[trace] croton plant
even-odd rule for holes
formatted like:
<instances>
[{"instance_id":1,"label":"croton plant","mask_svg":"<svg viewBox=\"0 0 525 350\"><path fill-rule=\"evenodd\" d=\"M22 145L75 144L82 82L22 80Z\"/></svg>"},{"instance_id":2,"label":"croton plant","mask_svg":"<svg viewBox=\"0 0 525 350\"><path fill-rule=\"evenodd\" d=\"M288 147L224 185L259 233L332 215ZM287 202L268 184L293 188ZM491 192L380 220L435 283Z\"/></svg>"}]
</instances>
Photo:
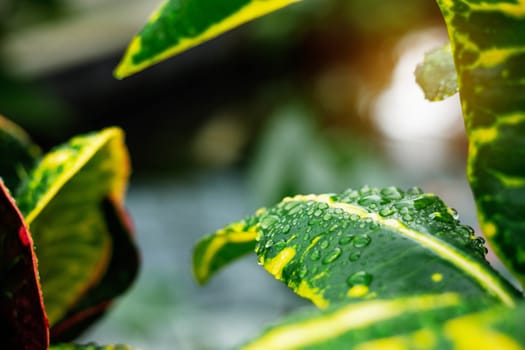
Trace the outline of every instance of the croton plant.
<instances>
[{"instance_id":1,"label":"croton plant","mask_svg":"<svg viewBox=\"0 0 525 350\"><path fill-rule=\"evenodd\" d=\"M115 297L122 293L131 285L138 271L138 256L130 223L123 206L124 197L130 170L130 165L122 131L117 128L109 128L98 132L76 137L41 156L40 150L19 127L0 116L0 173L3 179L0 183L0 303L2 349L47 350L51 342L51 349L128 349L123 346L97 347L93 345L83 346L60 344L71 341L106 311Z\"/></svg>"},{"instance_id":2,"label":"croton plant","mask_svg":"<svg viewBox=\"0 0 525 350\"><path fill-rule=\"evenodd\" d=\"M363 187L338 193L289 196L273 207L265 208L202 239L194 249L193 268L197 280L202 284L225 265L252 251L266 270L300 296L311 301L317 308L299 312L267 329L260 336L242 347L248 349L525 349L525 306L522 290L525 279L525 37L525 0L437 0L449 32L450 49L441 50L436 64L435 56L421 69L432 76L429 90L456 90L449 76L440 75L448 54L455 69L452 76L459 89L469 145L467 174L477 205L480 227L490 244L515 279L510 283L487 262L485 242L473 229L460 223L456 212L436 196L414 187L410 189ZM0 125L0 170L4 181L0 186L0 300L2 341L10 349L47 349L49 343L68 342L104 313L113 298L128 288L137 271L137 252L123 208L124 191L130 170L121 130L114 128L78 137L42 156L19 128L2 119ZM144 28L132 41L114 76L121 79L244 23L299 0L168 0L152 16ZM95 346L52 345L53 349L99 349ZM120 349L111 345L100 349Z\"/></svg>"},{"instance_id":3,"label":"croton plant","mask_svg":"<svg viewBox=\"0 0 525 350\"><path fill-rule=\"evenodd\" d=\"M204 283L223 266L248 253L255 252L261 266L300 296L310 300L318 309L290 317L265 331L260 337L245 345L244 349L449 349L520 349L525 347L525 333L521 330L525 317L522 289L525 275L525 0L437 0L448 30L451 46L439 51L437 58L430 55L420 71L432 78L426 87L427 95L437 99L459 88L469 147L467 174L476 202L481 230L496 253L515 278L516 282L508 282L487 262L485 242L473 229L460 223L456 212L435 195L416 188L409 189L364 187L339 193L289 196L273 207L260 209L253 215L225 227L201 240L194 251L193 268L197 281ZM218 35L245 22L295 2L291 0L168 0L154 13L145 27L132 41L115 75L122 78ZM447 71L447 60L453 69Z\"/></svg>"}]
</instances>

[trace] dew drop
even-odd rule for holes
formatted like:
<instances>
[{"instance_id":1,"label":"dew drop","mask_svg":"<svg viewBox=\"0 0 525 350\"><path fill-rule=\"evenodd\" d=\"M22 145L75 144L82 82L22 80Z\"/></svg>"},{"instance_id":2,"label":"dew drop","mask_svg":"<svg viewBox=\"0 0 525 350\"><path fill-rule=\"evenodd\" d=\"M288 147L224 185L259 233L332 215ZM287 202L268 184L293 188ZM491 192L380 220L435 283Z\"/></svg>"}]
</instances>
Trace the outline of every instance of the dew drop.
<instances>
[{"instance_id":1,"label":"dew drop","mask_svg":"<svg viewBox=\"0 0 525 350\"><path fill-rule=\"evenodd\" d=\"M324 221L329 221L332 217L332 215L328 213L324 215L323 218Z\"/></svg>"},{"instance_id":2,"label":"dew drop","mask_svg":"<svg viewBox=\"0 0 525 350\"><path fill-rule=\"evenodd\" d=\"M402 216L402 219L407 222L411 222L413 221L413 217L409 214L406 214Z\"/></svg>"},{"instance_id":3,"label":"dew drop","mask_svg":"<svg viewBox=\"0 0 525 350\"><path fill-rule=\"evenodd\" d=\"M349 257L349 259L351 262L355 262L360 259L361 255L361 252L359 251L355 251L357 252L352 252Z\"/></svg>"},{"instance_id":4,"label":"dew drop","mask_svg":"<svg viewBox=\"0 0 525 350\"><path fill-rule=\"evenodd\" d=\"M320 203L318 207L320 208L318 209L325 210L330 206L326 203L322 202L323 203Z\"/></svg>"},{"instance_id":5,"label":"dew drop","mask_svg":"<svg viewBox=\"0 0 525 350\"><path fill-rule=\"evenodd\" d=\"M324 258L322 262L324 263L322 264L329 264L333 262L338 259L341 255L342 253L342 249L340 248L335 248L334 251L333 251Z\"/></svg>"},{"instance_id":6,"label":"dew drop","mask_svg":"<svg viewBox=\"0 0 525 350\"><path fill-rule=\"evenodd\" d=\"M322 216L320 215L324 212L323 211L319 209L317 210L313 213L313 216L317 217Z\"/></svg>"},{"instance_id":7,"label":"dew drop","mask_svg":"<svg viewBox=\"0 0 525 350\"><path fill-rule=\"evenodd\" d=\"M298 275L300 279L302 279L306 276L308 272L308 268L304 265L302 265L298 272Z\"/></svg>"},{"instance_id":8,"label":"dew drop","mask_svg":"<svg viewBox=\"0 0 525 350\"><path fill-rule=\"evenodd\" d=\"M268 216L263 217L260 222L260 227L265 230L269 228L280 220L279 219L277 216L272 215L268 215Z\"/></svg>"},{"instance_id":9,"label":"dew drop","mask_svg":"<svg viewBox=\"0 0 525 350\"><path fill-rule=\"evenodd\" d=\"M295 201L291 201L286 203L285 203L283 207L284 211L285 211L289 214L292 214L298 211L298 210L297 210L292 213L290 212L293 210L294 210L299 206L300 202ZM300 207L298 208L299 209L300 209Z\"/></svg>"},{"instance_id":10,"label":"dew drop","mask_svg":"<svg viewBox=\"0 0 525 350\"><path fill-rule=\"evenodd\" d=\"M269 240L265 243L265 248L268 249L274 245L273 239L272 241L271 239Z\"/></svg>"},{"instance_id":11,"label":"dew drop","mask_svg":"<svg viewBox=\"0 0 525 350\"><path fill-rule=\"evenodd\" d=\"M309 221L308 224L310 226L314 226L320 223L322 221L319 219L313 219Z\"/></svg>"},{"instance_id":12,"label":"dew drop","mask_svg":"<svg viewBox=\"0 0 525 350\"><path fill-rule=\"evenodd\" d=\"M419 195L423 194L423 192L420 188L416 187L412 187L406 192L408 196L409 195L413 196L415 195Z\"/></svg>"},{"instance_id":13,"label":"dew drop","mask_svg":"<svg viewBox=\"0 0 525 350\"><path fill-rule=\"evenodd\" d=\"M351 242L353 238L353 236L346 236L342 237L339 241L340 246L341 245L345 245Z\"/></svg>"},{"instance_id":14,"label":"dew drop","mask_svg":"<svg viewBox=\"0 0 525 350\"><path fill-rule=\"evenodd\" d=\"M378 195L373 194L373 195L366 196L358 200L358 204L363 206L367 206L376 205L381 202L381 197Z\"/></svg>"},{"instance_id":15,"label":"dew drop","mask_svg":"<svg viewBox=\"0 0 525 350\"><path fill-rule=\"evenodd\" d=\"M381 216L386 217L391 215L395 213L397 211L394 208L390 207L385 207L380 210L379 213Z\"/></svg>"},{"instance_id":16,"label":"dew drop","mask_svg":"<svg viewBox=\"0 0 525 350\"><path fill-rule=\"evenodd\" d=\"M330 243L326 240L322 241L324 242L321 242L320 246L323 250L324 249L328 248L329 244Z\"/></svg>"},{"instance_id":17,"label":"dew drop","mask_svg":"<svg viewBox=\"0 0 525 350\"><path fill-rule=\"evenodd\" d=\"M313 249L310 255L310 259L314 261L318 261L320 259L321 255L319 250L317 249Z\"/></svg>"},{"instance_id":18,"label":"dew drop","mask_svg":"<svg viewBox=\"0 0 525 350\"><path fill-rule=\"evenodd\" d=\"M285 234L289 233L291 229L291 226L287 224L283 226L281 230L282 233Z\"/></svg>"},{"instance_id":19,"label":"dew drop","mask_svg":"<svg viewBox=\"0 0 525 350\"><path fill-rule=\"evenodd\" d=\"M329 228L329 232L333 232L337 230L339 227L339 225L335 224L333 225Z\"/></svg>"},{"instance_id":20,"label":"dew drop","mask_svg":"<svg viewBox=\"0 0 525 350\"><path fill-rule=\"evenodd\" d=\"M359 190L359 194L364 195L370 194L369 193L373 190L367 185L364 186Z\"/></svg>"},{"instance_id":21,"label":"dew drop","mask_svg":"<svg viewBox=\"0 0 525 350\"><path fill-rule=\"evenodd\" d=\"M454 221L453 217L447 213L445 214L444 214L440 212L434 212L429 215L430 219L446 223L453 223Z\"/></svg>"},{"instance_id":22,"label":"dew drop","mask_svg":"<svg viewBox=\"0 0 525 350\"><path fill-rule=\"evenodd\" d=\"M386 188L382 188L380 192L382 196L386 199L391 200L395 200L400 199L402 198L402 194L398 188L394 187L390 187Z\"/></svg>"},{"instance_id":23,"label":"dew drop","mask_svg":"<svg viewBox=\"0 0 525 350\"><path fill-rule=\"evenodd\" d=\"M356 236L353 240L353 246L357 248L361 248L365 247L369 245L371 241L371 238L366 234Z\"/></svg>"},{"instance_id":24,"label":"dew drop","mask_svg":"<svg viewBox=\"0 0 525 350\"><path fill-rule=\"evenodd\" d=\"M372 281L373 277L372 275L365 271L358 271L351 275L347 280L347 282L349 286L362 285L369 286Z\"/></svg>"},{"instance_id":25,"label":"dew drop","mask_svg":"<svg viewBox=\"0 0 525 350\"><path fill-rule=\"evenodd\" d=\"M428 207L430 205L436 201L435 197L423 196L420 197L415 199L414 202L414 206L417 210L421 210Z\"/></svg>"}]
</instances>

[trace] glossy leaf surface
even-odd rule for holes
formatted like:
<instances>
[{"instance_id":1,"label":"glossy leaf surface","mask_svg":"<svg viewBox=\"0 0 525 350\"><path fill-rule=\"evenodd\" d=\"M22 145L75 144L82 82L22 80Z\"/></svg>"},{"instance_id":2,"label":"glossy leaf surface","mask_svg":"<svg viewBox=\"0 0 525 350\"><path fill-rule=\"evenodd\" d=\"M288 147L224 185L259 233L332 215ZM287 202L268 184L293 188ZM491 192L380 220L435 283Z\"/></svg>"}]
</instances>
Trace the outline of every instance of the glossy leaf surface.
<instances>
[{"instance_id":1,"label":"glossy leaf surface","mask_svg":"<svg viewBox=\"0 0 525 350\"><path fill-rule=\"evenodd\" d=\"M525 68L525 3L520 0L510 1L438 0L448 28L457 70L464 117L469 141L468 178L475 196L482 230L499 256L521 281L525 282L525 201L525 127Z\"/></svg>"},{"instance_id":2,"label":"glossy leaf surface","mask_svg":"<svg viewBox=\"0 0 525 350\"><path fill-rule=\"evenodd\" d=\"M139 253L133 235L133 230L130 220L121 204L107 198L102 204L102 209L112 242L112 252L108 267L99 283L91 287L86 294L75 307L68 312L66 316L51 329L51 342L65 342L74 340L89 326L100 318L111 305L114 298L123 293L129 288L137 276L139 268Z\"/></svg>"},{"instance_id":3,"label":"glossy leaf surface","mask_svg":"<svg viewBox=\"0 0 525 350\"><path fill-rule=\"evenodd\" d=\"M294 349L350 349L359 350L392 349L400 350L405 349L468 349L487 350L498 349L517 350L525 348L525 336L521 329L525 319L525 304L515 309L508 309L502 306L492 306L485 300L471 300L463 299L457 294L449 293L436 295L426 295L388 300L375 300L343 305L327 311L308 314L296 317L268 330L257 339L245 346L243 350L273 349L277 350Z\"/></svg>"},{"instance_id":4,"label":"glossy leaf surface","mask_svg":"<svg viewBox=\"0 0 525 350\"><path fill-rule=\"evenodd\" d=\"M167 0L151 17L146 25L142 30L131 42L121 62L114 73L117 78L123 78L217 36L244 23L300 0L231 0L227 1L217 0Z\"/></svg>"},{"instance_id":5,"label":"glossy leaf surface","mask_svg":"<svg viewBox=\"0 0 525 350\"><path fill-rule=\"evenodd\" d=\"M475 237L471 228L460 224L453 209L449 208L436 196L414 188L406 192L393 187L380 189L364 187L359 190L348 190L339 195L330 194L289 197L271 209L259 211L256 216L247 220L250 232L256 231L256 252L263 267L274 276L285 283L298 294L310 300L320 308L325 308L334 302L373 298L454 291L473 296L489 294L507 305L513 305L517 292L491 268L484 258L486 249L481 238ZM208 248L207 252L200 252L199 256L221 255L213 258L194 260L195 270L207 271L212 274L216 269L204 266L219 260L224 264L235 257L214 249ZM220 230L215 236L204 238L206 247L214 247L214 239L220 241L224 237ZM204 280L210 276L200 275L199 279Z\"/></svg>"},{"instance_id":6,"label":"glossy leaf surface","mask_svg":"<svg viewBox=\"0 0 525 350\"><path fill-rule=\"evenodd\" d=\"M17 188L21 180L28 176L27 174L35 163L37 158L40 154L40 149L32 143L28 135L18 126L1 116L0 117L0 177L2 177L7 187L13 191Z\"/></svg>"},{"instance_id":7,"label":"glossy leaf surface","mask_svg":"<svg viewBox=\"0 0 525 350\"><path fill-rule=\"evenodd\" d=\"M0 335L2 343L1 347L8 349L39 350L47 350L48 340L48 326L38 279L37 261L33 251L33 241L20 213L4 184L0 181Z\"/></svg>"},{"instance_id":8,"label":"glossy leaf surface","mask_svg":"<svg viewBox=\"0 0 525 350\"><path fill-rule=\"evenodd\" d=\"M129 171L129 164L127 152L123 142L123 132L116 128L109 128L100 132L76 137L48 153L30 174L29 179L20 190L16 197L18 205L33 233L39 260L39 270L47 313L52 326L66 315L90 288L101 281L111 258L112 246L111 237L103 209L103 203L106 197L118 203L122 203Z\"/></svg>"}]
</instances>

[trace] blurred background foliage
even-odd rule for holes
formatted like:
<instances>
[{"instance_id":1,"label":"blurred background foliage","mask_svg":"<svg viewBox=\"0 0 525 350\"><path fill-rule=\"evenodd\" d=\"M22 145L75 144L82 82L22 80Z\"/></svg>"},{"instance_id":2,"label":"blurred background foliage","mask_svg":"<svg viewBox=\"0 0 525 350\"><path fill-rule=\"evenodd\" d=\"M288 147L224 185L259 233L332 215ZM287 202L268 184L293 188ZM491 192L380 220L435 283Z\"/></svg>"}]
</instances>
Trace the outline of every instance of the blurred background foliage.
<instances>
[{"instance_id":1,"label":"blurred background foliage","mask_svg":"<svg viewBox=\"0 0 525 350\"><path fill-rule=\"evenodd\" d=\"M219 349L231 347L257 334L263 325L302 303L260 270L252 257L221 273L207 288L199 289L192 280L189 261L193 243L202 235L296 192L336 192L365 184L410 187L416 185L438 194L459 211L465 223L476 227L476 219L464 171L466 147L458 97L434 104L425 101L412 73L426 51L447 42L444 25L437 5L432 0L307 0L246 25L123 81L116 81L111 74L129 41L161 1L125 0L0 0L0 113L20 124L45 148L79 133L117 124L126 130L134 170L127 202L136 225L144 261L143 273L135 288L102 324L83 339L104 342L122 342L148 349Z\"/></svg>"}]
</instances>

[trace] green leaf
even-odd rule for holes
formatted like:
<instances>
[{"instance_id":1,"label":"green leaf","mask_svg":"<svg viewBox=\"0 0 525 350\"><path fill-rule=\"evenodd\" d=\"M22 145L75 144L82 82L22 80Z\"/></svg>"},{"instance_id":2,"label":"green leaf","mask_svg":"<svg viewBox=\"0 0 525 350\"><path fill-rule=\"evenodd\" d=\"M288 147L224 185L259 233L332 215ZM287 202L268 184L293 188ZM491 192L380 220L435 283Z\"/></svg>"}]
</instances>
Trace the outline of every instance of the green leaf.
<instances>
[{"instance_id":1,"label":"green leaf","mask_svg":"<svg viewBox=\"0 0 525 350\"><path fill-rule=\"evenodd\" d=\"M213 234L201 239L196 246L193 255L193 271L198 283L203 284L207 282L210 276L227 264L241 257L250 252L253 252L255 248L255 241L258 235L256 229L255 222L240 221L229 225Z\"/></svg>"},{"instance_id":2,"label":"green leaf","mask_svg":"<svg viewBox=\"0 0 525 350\"><path fill-rule=\"evenodd\" d=\"M525 71L522 66L525 59L525 7L523 1L509 1L437 0L446 21L455 60L469 145L467 176L475 196L481 228L498 255L521 282L525 284L525 181L525 137Z\"/></svg>"},{"instance_id":3,"label":"green leaf","mask_svg":"<svg viewBox=\"0 0 525 350\"><path fill-rule=\"evenodd\" d=\"M431 51L425 54L424 62L418 65L415 72L416 80L425 93L425 98L431 101L440 101L457 93L458 87L457 76L451 50L450 45L446 45L442 47Z\"/></svg>"},{"instance_id":4,"label":"green leaf","mask_svg":"<svg viewBox=\"0 0 525 350\"><path fill-rule=\"evenodd\" d=\"M49 348L49 350L133 350L132 348L126 345L106 345L102 346L91 344L84 345L68 344L61 344L57 345L54 345Z\"/></svg>"},{"instance_id":5,"label":"green leaf","mask_svg":"<svg viewBox=\"0 0 525 350\"><path fill-rule=\"evenodd\" d=\"M14 191L18 186L21 180L25 179L29 171L35 163L37 158L40 154L40 149L32 143L28 135L18 126L1 116L0 117L0 175L3 179L7 187Z\"/></svg>"},{"instance_id":6,"label":"green leaf","mask_svg":"<svg viewBox=\"0 0 525 350\"><path fill-rule=\"evenodd\" d=\"M112 303L113 299L127 290L138 275L139 263L138 249L133 237L131 223L122 206L111 199L105 199L102 208L112 243L112 253L109 264L103 277L100 282L89 289L85 296L73 309L69 310L68 314L54 326L50 330L52 343L72 341L80 335L84 330L101 317Z\"/></svg>"},{"instance_id":7,"label":"green leaf","mask_svg":"<svg viewBox=\"0 0 525 350\"><path fill-rule=\"evenodd\" d=\"M489 295L507 305L513 305L515 297L520 294L493 270L484 257L486 250L483 239L475 236L471 228L460 224L453 209L449 208L437 197L415 188L405 192L393 187L380 189L365 186L359 190L350 189L339 195L329 194L288 197L276 206L267 210L260 210L254 217L247 219L246 232L256 232L256 251L261 265L276 278L284 282L299 295L309 299L320 308L327 308L331 303L379 297L383 298L426 293L449 292L460 292L472 296ZM209 258L195 260L195 271L208 261L228 261L232 259L220 249L209 250ZM206 238L206 246L211 247L225 235L220 231L214 236ZM202 271L213 273L216 269L204 267ZM204 280L210 275L200 275L199 279Z\"/></svg>"},{"instance_id":8,"label":"green leaf","mask_svg":"<svg viewBox=\"0 0 525 350\"><path fill-rule=\"evenodd\" d=\"M143 69L211 39L231 29L300 0L231 0L227 1L217 0L167 0L150 18L147 24L142 30L131 42L121 62L115 71L115 76L120 79L126 77Z\"/></svg>"},{"instance_id":9,"label":"green leaf","mask_svg":"<svg viewBox=\"0 0 525 350\"><path fill-rule=\"evenodd\" d=\"M128 155L123 142L123 132L117 128L109 128L100 132L75 137L65 144L56 148L46 155L30 174L28 180L21 188L16 197L18 205L33 233L40 265L39 269L46 309L51 326L64 317L70 309L74 307L91 288L102 280L111 258L112 246L111 237L102 206L105 198L110 198L118 203L122 203L129 173L129 164Z\"/></svg>"},{"instance_id":10,"label":"green leaf","mask_svg":"<svg viewBox=\"0 0 525 350\"><path fill-rule=\"evenodd\" d=\"M42 299L40 287L38 279L37 262L33 249L33 242L30 234L8 190L0 179L0 313L0 337L2 341L2 347L8 349L23 349L46 350L49 341L47 320Z\"/></svg>"},{"instance_id":11,"label":"green leaf","mask_svg":"<svg viewBox=\"0 0 525 350\"><path fill-rule=\"evenodd\" d=\"M525 320L525 305L521 304L517 309L509 309L502 306L491 306L487 311L483 308L492 305L488 301L462 299L458 294L448 293L437 295L427 295L387 300L375 300L352 304L341 305L328 311L305 314L295 317L267 330L260 337L243 347L244 350L272 349L278 350L293 349L346 349L363 350L386 349L474 349L481 350L504 349L522 349L525 345L525 336L521 328Z\"/></svg>"}]
</instances>

